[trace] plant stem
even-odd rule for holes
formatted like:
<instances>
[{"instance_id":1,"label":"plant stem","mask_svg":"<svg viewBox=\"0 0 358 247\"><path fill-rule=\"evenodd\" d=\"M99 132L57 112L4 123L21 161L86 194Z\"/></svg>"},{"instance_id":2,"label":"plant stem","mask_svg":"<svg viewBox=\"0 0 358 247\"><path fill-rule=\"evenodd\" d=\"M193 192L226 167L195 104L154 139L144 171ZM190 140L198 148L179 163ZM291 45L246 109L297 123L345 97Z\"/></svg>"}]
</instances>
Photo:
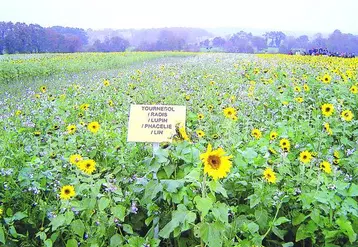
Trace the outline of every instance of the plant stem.
<instances>
[{"instance_id":1,"label":"plant stem","mask_svg":"<svg viewBox=\"0 0 358 247\"><path fill-rule=\"evenodd\" d=\"M266 237L271 230L274 223L278 215L278 213L281 207L282 203L282 201L280 201L279 205L277 207L276 212L274 218L272 222L272 224L266 232L262 238L262 240Z\"/></svg>"}]
</instances>

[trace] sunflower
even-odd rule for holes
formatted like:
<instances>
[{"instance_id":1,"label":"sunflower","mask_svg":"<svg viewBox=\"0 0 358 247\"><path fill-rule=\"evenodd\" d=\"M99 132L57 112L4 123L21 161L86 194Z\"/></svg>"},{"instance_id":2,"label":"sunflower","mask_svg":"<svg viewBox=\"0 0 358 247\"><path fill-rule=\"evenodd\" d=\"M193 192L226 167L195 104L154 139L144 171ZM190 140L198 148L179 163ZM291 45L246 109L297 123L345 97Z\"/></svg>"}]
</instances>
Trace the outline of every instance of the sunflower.
<instances>
[{"instance_id":1,"label":"sunflower","mask_svg":"<svg viewBox=\"0 0 358 247\"><path fill-rule=\"evenodd\" d=\"M270 135L270 140L275 140L277 138L278 134L277 132L273 131L271 131L269 137Z\"/></svg>"},{"instance_id":2,"label":"sunflower","mask_svg":"<svg viewBox=\"0 0 358 247\"><path fill-rule=\"evenodd\" d=\"M109 106L112 107L114 106L114 102L111 100L109 100L108 103Z\"/></svg>"},{"instance_id":3,"label":"sunflower","mask_svg":"<svg viewBox=\"0 0 358 247\"><path fill-rule=\"evenodd\" d=\"M301 92L301 88L299 86L295 86L294 89L295 92Z\"/></svg>"},{"instance_id":4,"label":"sunflower","mask_svg":"<svg viewBox=\"0 0 358 247\"><path fill-rule=\"evenodd\" d=\"M93 133L97 133L100 128L100 124L99 123L95 121L96 122L93 122L89 123L87 127L89 131L91 131Z\"/></svg>"},{"instance_id":5,"label":"sunflower","mask_svg":"<svg viewBox=\"0 0 358 247\"><path fill-rule=\"evenodd\" d=\"M215 134L212 135L213 140L214 139L218 139L219 137L219 135L215 133Z\"/></svg>"},{"instance_id":6,"label":"sunflower","mask_svg":"<svg viewBox=\"0 0 358 247\"><path fill-rule=\"evenodd\" d=\"M339 159L334 159L333 162L333 164L338 165L340 161Z\"/></svg>"},{"instance_id":7,"label":"sunflower","mask_svg":"<svg viewBox=\"0 0 358 247\"><path fill-rule=\"evenodd\" d=\"M212 150L212 146L209 143L207 149L206 153L200 154L200 158L204 164L204 173L208 174L210 176L215 180L226 177L231 168L232 164L230 160L233 156L225 156L225 151L221 148L215 149L217 150Z\"/></svg>"},{"instance_id":8,"label":"sunflower","mask_svg":"<svg viewBox=\"0 0 358 247\"><path fill-rule=\"evenodd\" d=\"M327 74L325 74L322 78L322 82L326 84L329 84L331 81L331 76Z\"/></svg>"},{"instance_id":9,"label":"sunflower","mask_svg":"<svg viewBox=\"0 0 358 247\"><path fill-rule=\"evenodd\" d=\"M327 135L332 135L333 133L330 127L329 123L324 123L324 127L325 131L329 134Z\"/></svg>"},{"instance_id":10,"label":"sunflower","mask_svg":"<svg viewBox=\"0 0 358 247\"><path fill-rule=\"evenodd\" d=\"M277 179L275 174L271 168L266 168L264 172L263 173L265 179L270 183L276 183L276 181Z\"/></svg>"},{"instance_id":11,"label":"sunflower","mask_svg":"<svg viewBox=\"0 0 358 247\"><path fill-rule=\"evenodd\" d=\"M41 97L40 94L35 94L35 98L38 99Z\"/></svg>"},{"instance_id":12,"label":"sunflower","mask_svg":"<svg viewBox=\"0 0 358 247\"><path fill-rule=\"evenodd\" d=\"M92 174L96 169L96 162L94 160L90 159L86 160L83 160L79 162L79 168L84 172L88 174Z\"/></svg>"},{"instance_id":13,"label":"sunflower","mask_svg":"<svg viewBox=\"0 0 358 247\"><path fill-rule=\"evenodd\" d=\"M282 105L288 105L290 103L288 101L284 101L283 100Z\"/></svg>"},{"instance_id":14,"label":"sunflower","mask_svg":"<svg viewBox=\"0 0 358 247\"><path fill-rule=\"evenodd\" d=\"M205 136L205 132L201 130L197 130L196 133L198 136L199 137L201 138Z\"/></svg>"},{"instance_id":15,"label":"sunflower","mask_svg":"<svg viewBox=\"0 0 358 247\"><path fill-rule=\"evenodd\" d=\"M310 89L308 85L306 84L305 83L303 87L304 91L308 92Z\"/></svg>"},{"instance_id":16,"label":"sunflower","mask_svg":"<svg viewBox=\"0 0 358 247\"><path fill-rule=\"evenodd\" d=\"M76 130L76 126L74 125L69 125L67 128L67 130L69 134L73 134Z\"/></svg>"},{"instance_id":17,"label":"sunflower","mask_svg":"<svg viewBox=\"0 0 358 247\"><path fill-rule=\"evenodd\" d=\"M301 103L305 100L301 97L297 97L296 99L295 97L295 101L299 103Z\"/></svg>"},{"instance_id":18,"label":"sunflower","mask_svg":"<svg viewBox=\"0 0 358 247\"><path fill-rule=\"evenodd\" d=\"M290 143L288 139L283 138L283 139L280 140L280 146L282 150L286 152L290 151Z\"/></svg>"},{"instance_id":19,"label":"sunflower","mask_svg":"<svg viewBox=\"0 0 358 247\"><path fill-rule=\"evenodd\" d=\"M186 95L185 98L186 101L189 101L190 99L190 95Z\"/></svg>"},{"instance_id":20,"label":"sunflower","mask_svg":"<svg viewBox=\"0 0 358 247\"><path fill-rule=\"evenodd\" d=\"M225 117L232 119L234 117L232 116L236 116L237 113L235 109L231 107L228 107L223 110Z\"/></svg>"},{"instance_id":21,"label":"sunflower","mask_svg":"<svg viewBox=\"0 0 358 247\"><path fill-rule=\"evenodd\" d=\"M73 186L71 185L66 185L62 187L60 193L60 198L63 200L67 200L75 196L75 190Z\"/></svg>"},{"instance_id":22,"label":"sunflower","mask_svg":"<svg viewBox=\"0 0 358 247\"><path fill-rule=\"evenodd\" d=\"M103 83L104 86L109 86L110 84L109 80L104 80Z\"/></svg>"},{"instance_id":23,"label":"sunflower","mask_svg":"<svg viewBox=\"0 0 358 247\"><path fill-rule=\"evenodd\" d=\"M353 85L352 87L351 85L350 91L351 93L356 94L358 93L358 87Z\"/></svg>"},{"instance_id":24,"label":"sunflower","mask_svg":"<svg viewBox=\"0 0 358 247\"><path fill-rule=\"evenodd\" d=\"M333 156L337 159L341 158L339 157L341 156L339 151L337 150L335 150L333 154Z\"/></svg>"},{"instance_id":25,"label":"sunflower","mask_svg":"<svg viewBox=\"0 0 358 247\"><path fill-rule=\"evenodd\" d=\"M46 86L41 86L40 89L41 92L44 93L48 90L47 89Z\"/></svg>"},{"instance_id":26,"label":"sunflower","mask_svg":"<svg viewBox=\"0 0 358 247\"><path fill-rule=\"evenodd\" d=\"M210 81L210 83L209 83L212 87L215 83L215 81Z\"/></svg>"},{"instance_id":27,"label":"sunflower","mask_svg":"<svg viewBox=\"0 0 358 247\"><path fill-rule=\"evenodd\" d=\"M252 130L251 135L257 139L260 139L262 135L261 131L260 130L255 128L255 129Z\"/></svg>"},{"instance_id":28,"label":"sunflower","mask_svg":"<svg viewBox=\"0 0 358 247\"><path fill-rule=\"evenodd\" d=\"M0 209L0 219L2 217L3 213L3 209L1 207Z\"/></svg>"},{"instance_id":29,"label":"sunflower","mask_svg":"<svg viewBox=\"0 0 358 247\"><path fill-rule=\"evenodd\" d=\"M204 115L200 113L200 114L197 115L198 119L200 120L204 119Z\"/></svg>"},{"instance_id":30,"label":"sunflower","mask_svg":"<svg viewBox=\"0 0 358 247\"><path fill-rule=\"evenodd\" d=\"M80 163L83 159L82 156L78 154L73 154L75 155L71 155L69 159L70 163L76 165L78 168Z\"/></svg>"},{"instance_id":31,"label":"sunflower","mask_svg":"<svg viewBox=\"0 0 358 247\"><path fill-rule=\"evenodd\" d=\"M350 110L346 110L342 112L341 115L342 119L345 121L350 121L352 120L354 116L352 112Z\"/></svg>"},{"instance_id":32,"label":"sunflower","mask_svg":"<svg viewBox=\"0 0 358 247\"><path fill-rule=\"evenodd\" d=\"M324 104L321 106L322 114L327 117L332 115L334 111L334 106L331 104Z\"/></svg>"},{"instance_id":33,"label":"sunflower","mask_svg":"<svg viewBox=\"0 0 358 247\"><path fill-rule=\"evenodd\" d=\"M89 104L81 104L80 106L80 110L87 111L89 107Z\"/></svg>"},{"instance_id":34,"label":"sunflower","mask_svg":"<svg viewBox=\"0 0 358 247\"><path fill-rule=\"evenodd\" d=\"M300 154L300 158L299 158L302 163L309 163L311 161L312 157L311 153L305 150L306 151L301 152Z\"/></svg>"},{"instance_id":35,"label":"sunflower","mask_svg":"<svg viewBox=\"0 0 358 247\"><path fill-rule=\"evenodd\" d=\"M276 150L270 147L268 150L270 154L275 155L277 154Z\"/></svg>"},{"instance_id":36,"label":"sunflower","mask_svg":"<svg viewBox=\"0 0 358 247\"><path fill-rule=\"evenodd\" d=\"M213 105L209 105L208 107L209 111L211 111L215 108L214 107Z\"/></svg>"},{"instance_id":37,"label":"sunflower","mask_svg":"<svg viewBox=\"0 0 358 247\"><path fill-rule=\"evenodd\" d=\"M40 136L41 132L39 131L35 131L34 134L36 136Z\"/></svg>"},{"instance_id":38,"label":"sunflower","mask_svg":"<svg viewBox=\"0 0 358 247\"><path fill-rule=\"evenodd\" d=\"M330 174L332 172L330 163L327 161L323 161L320 165L320 167L325 173Z\"/></svg>"},{"instance_id":39,"label":"sunflower","mask_svg":"<svg viewBox=\"0 0 358 247\"><path fill-rule=\"evenodd\" d=\"M21 110L17 110L15 113L16 116L18 116L22 114L22 111Z\"/></svg>"}]
</instances>

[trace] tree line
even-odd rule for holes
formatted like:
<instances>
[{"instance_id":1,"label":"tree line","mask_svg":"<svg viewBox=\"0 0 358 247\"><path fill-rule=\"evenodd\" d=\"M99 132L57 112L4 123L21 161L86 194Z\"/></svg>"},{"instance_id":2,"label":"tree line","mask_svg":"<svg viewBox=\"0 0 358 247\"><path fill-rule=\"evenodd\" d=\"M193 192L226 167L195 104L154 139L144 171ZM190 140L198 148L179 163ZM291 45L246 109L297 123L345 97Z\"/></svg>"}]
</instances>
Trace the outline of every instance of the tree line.
<instances>
[{"instance_id":1,"label":"tree line","mask_svg":"<svg viewBox=\"0 0 358 247\"><path fill-rule=\"evenodd\" d=\"M91 30L86 30L78 28L56 26L52 27L42 27L36 24L32 24L5 22L0 22L0 54L60 52L64 53L92 51L93 52L107 52L124 51L128 49L140 51L166 51L170 50L179 51L215 51L241 53L256 53L271 52L288 53L299 50L304 51L314 48L324 48L332 52L358 54L358 35L346 34L336 30L326 38L321 34L317 34L313 37L302 35L298 37L288 36L284 33L280 31L273 31L267 32L261 36L256 36L249 32L241 31L237 33L223 37L208 37L208 32L188 28L170 29L166 28L155 30L136 30L133 36L130 40L123 37L119 31L116 36L89 41L88 33L94 32Z\"/></svg>"}]
</instances>

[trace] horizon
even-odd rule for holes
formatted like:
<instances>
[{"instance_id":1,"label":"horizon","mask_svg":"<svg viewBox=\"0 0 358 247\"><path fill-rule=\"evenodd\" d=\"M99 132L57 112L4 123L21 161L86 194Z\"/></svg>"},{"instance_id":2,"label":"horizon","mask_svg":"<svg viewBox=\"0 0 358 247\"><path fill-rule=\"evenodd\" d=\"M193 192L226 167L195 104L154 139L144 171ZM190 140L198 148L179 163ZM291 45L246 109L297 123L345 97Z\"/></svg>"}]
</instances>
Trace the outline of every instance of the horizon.
<instances>
[{"instance_id":1,"label":"horizon","mask_svg":"<svg viewBox=\"0 0 358 247\"><path fill-rule=\"evenodd\" d=\"M124 3L119 3L112 0L105 0L100 3L92 0L88 1L80 0L76 2L65 0L60 3L56 1L35 0L30 2L19 0L13 0L2 5L3 12L0 21L23 22L29 24L37 24L44 27L59 26L75 27L85 29L100 30L111 29L116 30L131 29L172 28L176 27L191 28L199 28L207 30L224 29L237 29L257 31L279 31L304 34L314 34L318 33L327 34L337 29L345 33L358 34L358 28L355 24L358 20L354 9L358 8L358 1L350 0L342 0L339 4L334 0L309 2L308 0L296 1L287 6L287 1L279 0L273 0L269 2L256 0L248 3L238 3L227 0L222 0L219 6L211 1L201 1L191 2L187 0L171 5L163 0L155 0L151 2L146 2L138 0ZM174 6L176 11L172 12Z\"/></svg>"}]
</instances>

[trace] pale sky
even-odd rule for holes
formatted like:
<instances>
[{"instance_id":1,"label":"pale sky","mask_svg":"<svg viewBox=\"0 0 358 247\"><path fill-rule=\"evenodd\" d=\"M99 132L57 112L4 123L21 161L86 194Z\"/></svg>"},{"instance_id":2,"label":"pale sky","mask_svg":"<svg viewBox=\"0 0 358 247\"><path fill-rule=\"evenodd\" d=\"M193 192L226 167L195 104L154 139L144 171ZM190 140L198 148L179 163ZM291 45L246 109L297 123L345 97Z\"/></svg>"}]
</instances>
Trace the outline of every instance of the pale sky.
<instances>
[{"instance_id":1,"label":"pale sky","mask_svg":"<svg viewBox=\"0 0 358 247\"><path fill-rule=\"evenodd\" d=\"M332 32L336 29L358 35L358 0L251 0L247 1L237 0L219 0L215 1L207 0L130 0L126 1L118 0L0 0L0 21L35 23L45 27L56 25L96 29L111 28L115 29L130 28L175 27L200 27L204 28L221 27L232 27L289 31L324 32Z\"/></svg>"}]
</instances>

